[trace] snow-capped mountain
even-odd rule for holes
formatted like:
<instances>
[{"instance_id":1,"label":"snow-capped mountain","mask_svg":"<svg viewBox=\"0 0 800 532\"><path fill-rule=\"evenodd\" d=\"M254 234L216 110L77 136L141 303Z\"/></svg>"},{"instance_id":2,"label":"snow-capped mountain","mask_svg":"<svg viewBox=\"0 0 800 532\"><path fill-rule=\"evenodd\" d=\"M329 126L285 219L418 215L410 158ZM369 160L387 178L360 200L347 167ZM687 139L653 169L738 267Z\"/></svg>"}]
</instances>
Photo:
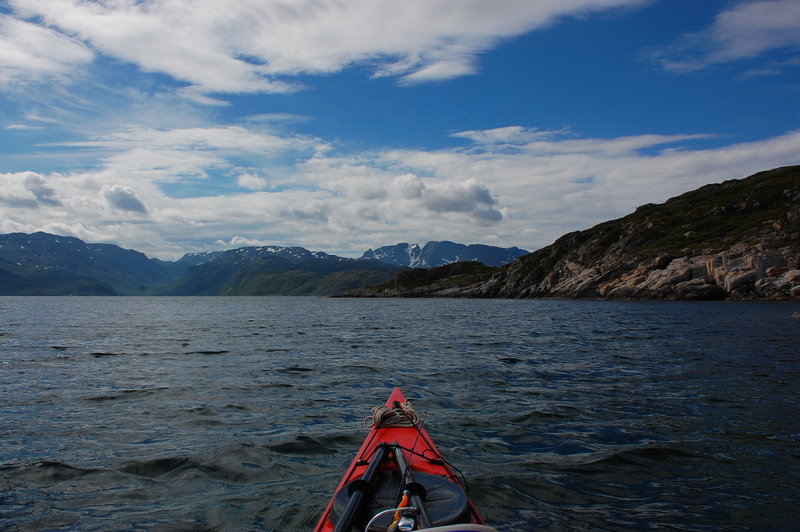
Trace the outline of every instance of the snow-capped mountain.
<instances>
[{"instance_id":1,"label":"snow-capped mountain","mask_svg":"<svg viewBox=\"0 0 800 532\"><path fill-rule=\"evenodd\" d=\"M124 249L112 244L88 244L76 238L40 233L31 234L15 233L0 236L0 295L63 295L68 294L113 295L334 295L364 286L388 281L401 270L408 267L427 268L462 261L477 261L487 265L502 265L527 252L516 248L505 249L489 246L456 244L451 242L430 242L421 247L417 244L400 244L367 251L361 259L347 258L299 247L255 246L219 251L188 253L176 262L148 258L140 252Z\"/></svg>"},{"instance_id":2,"label":"snow-capped mountain","mask_svg":"<svg viewBox=\"0 0 800 532\"><path fill-rule=\"evenodd\" d=\"M259 246L251 246L222 251L216 251L192 253L185 254L178 262L194 266L214 261L244 264L252 262L259 259L275 257L285 259L294 264L314 259L345 260L341 257L317 251L313 252L301 247Z\"/></svg>"},{"instance_id":3,"label":"snow-capped mountain","mask_svg":"<svg viewBox=\"0 0 800 532\"><path fill-rule=\"evenodd\" d=\"M255 246L233 249L219 253L213 259L191 267L180 277L159 292L163 295L336 295L356 287L385 282L393 278L401 269L394 266L376 261L341 257L321 252L313 252L301 247Z\"/></svg>"},{"instance_id":4,"label":"snow-capped mountain","mask_svg":"<svg viewBox=\"0 0 800 532\"><path fill-rule=\"evenodd\" d=\"M477 244L466 245L445 241L431 241L422 246L418 244L400 243L366 251L361 258L376 260L389 264L417 268L430 268L463 261L476 261L488 266L500 266L513 261L529 252L516 247L506 248Z\"/></svg>"},{"instance_id":5,"label":"snow-capped mountain","mask_svg":"<svg viewBox=\"0 0 800 532\"><path fill-rule=\"evenodd\" d=\"M199 265L213 260L224 252L222 251L208 251L204 252L198 252L186 253L176 262L187 266L187 267Z\"/></svg>"},{"instance_id":6,"label":"snow-capped mountain","mask_svg":"<svg viewBox=\"0 0 800 532\"><path fill-rule=\"evenodd\" d=\"M399 266L416 267L428 267L419 265L420 262L421 248L418 244L398 243L397 245L385 246L375 249L369 249L362 255L361 259L377 260L385 263Z\"/></svg>"}]
</instances>

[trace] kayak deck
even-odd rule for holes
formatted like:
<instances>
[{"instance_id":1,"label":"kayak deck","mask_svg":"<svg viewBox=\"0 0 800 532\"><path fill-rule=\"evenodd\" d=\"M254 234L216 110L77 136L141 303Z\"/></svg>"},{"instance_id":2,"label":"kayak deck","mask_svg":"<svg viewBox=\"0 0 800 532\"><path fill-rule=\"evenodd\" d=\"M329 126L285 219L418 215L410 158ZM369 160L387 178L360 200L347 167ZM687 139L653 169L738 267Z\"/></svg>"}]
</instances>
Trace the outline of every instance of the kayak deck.
<instances>
[{"instance_id":1,"label":"kayak deck","mask_svg":"<svg viewBox=\"0 0 800 532\"><path fill-rule=\"evenodd\" d=\"M393 530L490 531L469 499L463 482L443 458L423 427L418 416L399 388L395 388L384 406L373 409L372 428L346 472L316 526L315 532L368 532ZM392 510L401 506L406 508L401 511Z\"/></svg>"}]
</instances>

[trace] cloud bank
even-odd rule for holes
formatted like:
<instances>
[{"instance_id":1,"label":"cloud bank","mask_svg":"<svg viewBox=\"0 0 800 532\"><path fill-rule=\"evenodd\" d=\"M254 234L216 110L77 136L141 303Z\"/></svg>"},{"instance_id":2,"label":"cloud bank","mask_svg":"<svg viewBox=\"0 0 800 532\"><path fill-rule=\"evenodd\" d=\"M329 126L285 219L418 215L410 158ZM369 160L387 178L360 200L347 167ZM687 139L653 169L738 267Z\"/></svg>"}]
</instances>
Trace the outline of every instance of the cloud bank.
<instances>
[{"instance_id":1,"label":"cloud bank","mask_svg":"<svg viewBox=\"0 0 800 532\"><path fill-rule=\"evenodd\" d=\"M5 15L0 15L0 88L28 81L45 81L64 78L93 59L93 52L80 41L51 29Z\"/></svg>"},{"instance_id":2,"label":"cloud bank","mask_svg":"<svg viewBox=\"0 0 800 532\"><path fill-rule=\"evenodd\" d=\"M91 171L46 175L30 172L0 174L0 231L44 231L113 242L162 258L176 258L188 251L224 248L250 242L300 246L356 257L368 248L403 241L445 239L534 249L548 244L565 233L630 213L640 204L662 201L707 183L744 177L757 171L799 162L800 132L790 132L769 139L705 149L694 147L708 138L704 135L645 135L610 138L579 138L560 131L545 131L515 126L489 130L454 133L465 145L443 150L391 150L347 152L319 140L239 127L235 128L196 128L185 130L127 130L92 144L106 150L101 166ZM289 153L291 162L278 169L274 163Z\"/></svg>"},{"instance_id":3,"label":"cloud bank","mask_svg":"<svg viewBox=\"0 0 800 532\"><path fill-rule=\"evenodd\" d=\"M762 55L770 51L783 49L791 52L795 58L800 50L800 3L795 0L763 0L765 1L740 2L719 13L711 26L701 31L686 34L666 48L652 51L651 58L657 61L664 69L676 72L691 72L707 68L711 66L751 59ZM777 68L781 65L773 63L771 68ZM783 65L794 64L790 62Z\"/></svg>"},{"instance_id":4,"label":"cloud bank","mask_svg":"<svg viewBox=\"0 0 800 532\"><path fill-rule=\"evenodd\" d=\"M173 0L169 2L150 0L118 0L110 3L79 0L10 0L9 4L22 21L3 16L7 32L26 33L26 39L13 39L15 48L20 41L34 45L0 55L0 65L9 71L5 76L8 82L21 76L24 70L32 76L61 71L89 60L94 52L137 65L142 71L164 74L201 90L188 95L202 102L202 92L224 93L289 92L302 87L288 78L302 74L329 74L357 64L368 65L374 76L393 76L407 84L445 80L476 72L476 55L497 45L500 41L548 25L562 17L642 4L643 0L498 0L490 3L482 0L405 0L349 0L331 1L309 0ZM220 103L206 98L205 103Z\"/></svg>"}]
</instances>

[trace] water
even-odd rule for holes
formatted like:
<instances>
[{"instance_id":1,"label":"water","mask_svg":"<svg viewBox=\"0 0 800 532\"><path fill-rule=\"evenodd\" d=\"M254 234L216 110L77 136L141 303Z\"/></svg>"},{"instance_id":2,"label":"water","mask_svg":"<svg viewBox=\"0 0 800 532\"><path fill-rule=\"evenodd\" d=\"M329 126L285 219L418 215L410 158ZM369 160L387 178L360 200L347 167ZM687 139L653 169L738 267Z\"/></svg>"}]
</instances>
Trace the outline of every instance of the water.
<instances>
[{"instance_id":1,"label":"water","mask_svg":"<svg viewBox=\"0 0 800 532\"><path fill-rule=\"evenodd\" d=\"M361 420L398 384L427 417L426 428L447 458L465 472L472 497L486 520L502 531L553 530L797 530L800 524L800 323L791 317L797 304L725 303L656 303L488 300L362 300L299 298L0 298L0 530L310 530L366 433Z\"/></svg>"}]
</instances>

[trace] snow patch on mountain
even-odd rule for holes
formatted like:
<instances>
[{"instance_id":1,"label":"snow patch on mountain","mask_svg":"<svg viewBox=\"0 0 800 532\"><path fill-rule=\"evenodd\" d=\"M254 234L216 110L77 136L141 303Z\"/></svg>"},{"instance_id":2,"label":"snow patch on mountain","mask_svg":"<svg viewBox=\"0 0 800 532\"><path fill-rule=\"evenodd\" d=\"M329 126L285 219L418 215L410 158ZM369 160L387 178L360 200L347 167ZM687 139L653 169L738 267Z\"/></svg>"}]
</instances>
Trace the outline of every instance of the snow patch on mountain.
<instances>
[{"instance_id":1,"label":"snow patch on mountain","mask_svg":"<svg viewBox=\"0 0 800 532\"><path fill-rule=\"evenodd\" d=\"M400 243L366 251L361 258L366 259L377 260L392 265L416 268L430 268L463 261L471 261L480 262L488 266L499 266L511 262L529 252L516 247L508 248L476 244L467 245L444 241L431 241L422 246L418 244Z\"/></svg>"}]
</instances>

